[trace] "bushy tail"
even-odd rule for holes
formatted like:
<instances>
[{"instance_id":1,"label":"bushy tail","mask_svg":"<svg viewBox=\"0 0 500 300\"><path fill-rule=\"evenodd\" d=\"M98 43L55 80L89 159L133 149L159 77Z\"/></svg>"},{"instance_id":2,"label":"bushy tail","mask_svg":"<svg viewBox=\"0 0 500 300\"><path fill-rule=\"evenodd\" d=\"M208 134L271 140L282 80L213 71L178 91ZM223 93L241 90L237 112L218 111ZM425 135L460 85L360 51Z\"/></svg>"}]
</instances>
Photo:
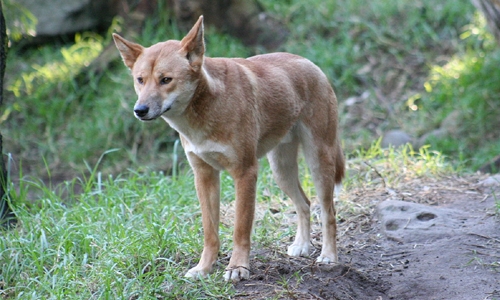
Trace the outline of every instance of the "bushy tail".
<instances>
[{"instance_id":1,"label":"bushy tail","mask_svg":"<svg viewBox=\"0 0 500 300\"><path fill-rule=\"evenodd\" d=\"M342 188L342 179L344 178L345 174L345 159L340 145L340 141L338 141L336 146L337 148L335 152L335 169L336 167L335 174L335 195L338 200L339 196L339 195Z\"/></svg>"},{"instance_id":2,"label":"bushy tail","mask_svg":"<svg viewBox=\"0 0 500 300\"><path fill-rule=\"evenodd\" d=\"M340 144L340 143L339 139L336 146L337 148L335 152L336 153L335 158L335 169L336 167L335 174L335 182L337 185L342 183L341 182L345 175L345 159Z\"/></svg>"}]
</instances>

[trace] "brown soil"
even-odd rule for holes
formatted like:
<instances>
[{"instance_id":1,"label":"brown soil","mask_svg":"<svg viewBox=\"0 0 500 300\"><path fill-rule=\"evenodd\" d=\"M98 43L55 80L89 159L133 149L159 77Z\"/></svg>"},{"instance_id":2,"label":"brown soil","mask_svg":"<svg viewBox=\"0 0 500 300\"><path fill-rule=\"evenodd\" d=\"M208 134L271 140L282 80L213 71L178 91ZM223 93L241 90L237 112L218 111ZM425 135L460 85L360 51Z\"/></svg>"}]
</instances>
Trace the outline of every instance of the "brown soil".
<instances>
[{"instance_id":1,"label":"brown soil","mask_svg":"<svg viewBox=\"0 0 500 300\"><path fill-rule=\"evenodd\" d=\"M286 255L286 245L278 245L274 248L266 246L252 252L251 278L235 284L237 292L234 298L245 299L444 299L500 299L500 221L496 196L500 191L500 186L484 186L478 183L484 176L475 175L464 178L415 179L405 182L404 186L397 190L380 187L355 194L368 211L364 217L350 218L339 223L339 249L340 263L336 265L317 265L314 259L319 253L320 246L319 225L315 224L313 231L313 244L315 249L310 258L291 258ZM407 219L404 215L407 210L410 214ZM396 200L405 202L385 202Z\"/></svg>"}]
</instances>

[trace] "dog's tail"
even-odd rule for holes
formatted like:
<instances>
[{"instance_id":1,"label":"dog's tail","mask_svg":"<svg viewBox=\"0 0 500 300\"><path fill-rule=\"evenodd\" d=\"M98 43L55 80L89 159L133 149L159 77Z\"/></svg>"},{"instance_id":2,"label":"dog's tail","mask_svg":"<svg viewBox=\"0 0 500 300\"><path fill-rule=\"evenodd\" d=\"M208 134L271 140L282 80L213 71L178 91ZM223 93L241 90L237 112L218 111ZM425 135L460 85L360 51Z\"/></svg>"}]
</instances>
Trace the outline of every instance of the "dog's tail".
<instances>
[{"instance_id":1,"label":"dog's tail","mask_svg":"<svg viewBox=\"0 0 500 300\"><path fill-rule=\"evenodd\" d=\"M342 179L344 178L345 174L345 158L340 144L340 140L337 140L335 155L335 179L334 177L335 183L335 195L337 199L338 199L340 192L342 188Z\"/></svg>"}]
</instances>

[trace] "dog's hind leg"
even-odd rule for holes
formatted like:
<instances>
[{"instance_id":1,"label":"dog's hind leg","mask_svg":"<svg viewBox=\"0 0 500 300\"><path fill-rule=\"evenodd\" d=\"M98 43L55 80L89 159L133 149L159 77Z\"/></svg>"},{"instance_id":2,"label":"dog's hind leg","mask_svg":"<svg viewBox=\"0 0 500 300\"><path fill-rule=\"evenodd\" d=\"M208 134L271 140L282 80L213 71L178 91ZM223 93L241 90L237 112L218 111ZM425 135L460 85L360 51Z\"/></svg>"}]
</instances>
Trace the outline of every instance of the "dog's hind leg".
<instances>
[{"instance_id":1,"label":"dog's hind leg","mask_svg":"<svg viewBox=\"0 0 500 300\"><path fill-rule=\"evenodd\" d=\"M267 155L275 180L278 185L293 201L298 215L298 224L297 233L294 242L288 247L288 255L293 256L308 256L310 245L310 203L300 185L298 174L298 166L297 157L299 141L293 130L290 134L292 139L291 141L283 142L276 147Z\"/></svg>"},{"instance_id":2,"label":"dog's hind leg","mask_svg":"<svg viewBox=\"0 0 500 300\"><path fill-rule=\"evenodd\" d=\"M336 213L333 200L335 184L339 176L335 176L338 169L335 165L341 160L336 158L336 155L342 155L336 143L335 136L324 137L317 132L313 133L311 128L309 128L304 125L301 129L301 142L303 146L304 154L307 163L311 172L313 180L321 207L321 216L323 243L320 255L317 259L318 262L334 263L338 261L336 242ZM332 133L336 134L334 127ZM322 132L328 132L327 130Z\"/></svg>"}]
</instances>

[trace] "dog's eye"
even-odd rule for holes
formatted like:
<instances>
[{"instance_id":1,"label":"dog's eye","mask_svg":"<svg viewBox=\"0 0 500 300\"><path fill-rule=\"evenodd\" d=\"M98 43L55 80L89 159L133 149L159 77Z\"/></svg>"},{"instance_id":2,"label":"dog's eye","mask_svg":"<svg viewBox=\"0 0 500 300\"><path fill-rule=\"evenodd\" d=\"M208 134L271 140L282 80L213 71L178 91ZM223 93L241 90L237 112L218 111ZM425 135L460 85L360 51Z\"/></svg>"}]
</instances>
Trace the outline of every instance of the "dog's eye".
<instances>
[{"instance_id":1,"label":"dog's eye","mask_svg":"<svg viewBox=\"0 0 500 300\"><path fill-rule=\"evenodd\" d=\"M137 80L138 83L142 85L144 82L143 78L142 77L138 77Z\"/></svg>"},{"instance_id":2,"label":"dog's eye","mask_svg":"<svg viewBox=\"0 0 500 300\"><path fill-rule=\"evenodd\" d=\"M172 80L172 78L168 77L164 77L160 79L160 84L163 85L170 83Z\"/></svg>"}]
</instances>

